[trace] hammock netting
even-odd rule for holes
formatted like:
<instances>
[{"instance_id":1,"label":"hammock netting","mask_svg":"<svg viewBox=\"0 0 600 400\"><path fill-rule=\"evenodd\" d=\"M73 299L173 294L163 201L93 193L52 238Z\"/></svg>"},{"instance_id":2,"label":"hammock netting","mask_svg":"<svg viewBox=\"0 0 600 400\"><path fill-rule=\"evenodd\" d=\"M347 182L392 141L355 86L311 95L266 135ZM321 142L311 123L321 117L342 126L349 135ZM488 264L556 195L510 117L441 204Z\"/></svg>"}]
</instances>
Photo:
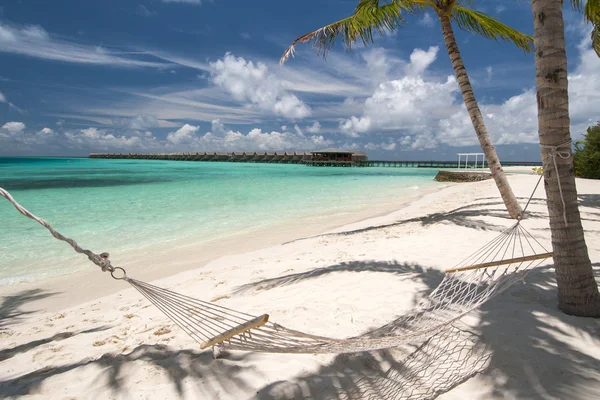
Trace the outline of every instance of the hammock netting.
<instances>
[{"instance_id":1,"label":"hammock netting","mask_svg":"<svg viewBox=\"0 0 600 400\"><path fill-rule=\"evenodd\" d=\"M56 231L44 220L35 216L17 203L8 192L0 187L0 194L12 203L20 213L42 224L58 239L69 243L77 252L86 254L91 261L112 274L114 278L126 281L204 348L209 348L278 353L345 353L367 351L388 348L427 339L448 328L455 321L522 279L530 269L539 265L552 256L519 222L504 231L491 241L448 271L436 289L413 309L385 325L355 337L342 339L314 335L290 329L270 321L267 314L256 316L197 299L128 277L122 268L112 266L105 253L99 255L79 247L76 242L65 237Z\"/></svg>"}]
</instances>

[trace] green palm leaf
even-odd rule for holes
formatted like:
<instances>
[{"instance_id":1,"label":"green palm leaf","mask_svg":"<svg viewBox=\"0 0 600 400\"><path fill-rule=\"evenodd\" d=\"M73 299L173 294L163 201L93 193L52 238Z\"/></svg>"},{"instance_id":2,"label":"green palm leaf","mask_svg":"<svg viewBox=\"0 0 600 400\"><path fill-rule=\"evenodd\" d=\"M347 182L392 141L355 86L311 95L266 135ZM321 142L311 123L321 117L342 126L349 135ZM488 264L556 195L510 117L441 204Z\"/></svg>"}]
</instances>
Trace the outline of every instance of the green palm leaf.
<instances>
[{"instance_id":1,"label":"green palm leaf","mask_svg":"<svg viewBox=\"0 0 600 400\"><path fill-rule=\"evenodd\" d=\"M584 11L584 16L586 20L592 23L593 29L591 35L592 45L596 53L600 58L600 0L588 0L585 6Z\"/></svg>"},{"instance_id":2,"label":"green palm leaf","mask_svg":"<svg viewBox=\"0 0 600 400\"><path fill-rule=\"evenodd\" d=\"M381 34L387 31L393 31L403 24L404 20L401 14L401 10L396 1L391 2L384 5L379 5L379 1L366 0L359 4L354 14L348 17L297 38L285 52L281 58L280 62L283 63L290 57L294 55L296 44L312 42L317 49L319 55L325 56L332 47L339 35L347 48L350 49L354 42L360 39L365 45L372 43L374 30ZM365 3L376 3L370 5Z\"/></svg>"},{"instance_id":3,"label":"green palm leaf","mask_svg":"<svg viewBox=\"0 0 600 400\"><path fill-rule=\"evenodd\" d=\"M518 47L528 52L533 50L533 38L528 35L511 28L495 19L480 12L460 6L454 5L451 9L450 14L451 18L455 21L460 28L466 31L476 33L490 39L496 40L501 39L505 41L513 43Z\"/></svg>"}]
</instances>

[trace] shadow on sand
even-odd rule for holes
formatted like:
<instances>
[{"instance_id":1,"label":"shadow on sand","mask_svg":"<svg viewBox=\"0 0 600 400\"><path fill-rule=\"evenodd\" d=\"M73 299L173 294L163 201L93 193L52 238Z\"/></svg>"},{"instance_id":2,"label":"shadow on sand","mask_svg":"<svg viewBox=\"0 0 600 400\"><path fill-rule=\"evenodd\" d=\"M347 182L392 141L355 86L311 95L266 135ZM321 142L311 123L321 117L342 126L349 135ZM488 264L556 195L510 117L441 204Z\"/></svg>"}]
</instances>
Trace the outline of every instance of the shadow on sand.
<instances>
[{"instance_id":1,"label":"shadow on sand","mask_svg":"<svg viewBox=\"0 0 600 400\"><path fill-rule=\"evenodd\" d=\"M489 217L505 220L512 220L504 209L504 203L494 198L479 198L475 203L457 208L448 212L432 213L421 217L417 217L398 221L393 223L373 226L341 232L329 233L301 238L283 244L292 243L313 238L335 236L345 236L363 233L386 228L400 226L410 223L420 223L421 226L428 226L433 224L442 222L473 229L486 231L488 230L501 232L506 229L506 226L494 224L489 221ZM527 218L537 218L544 217L547 215L539 212L527 211ZM530 204L546 204L545 199L539 198L533 198ZM517 198L522 201L527 201L529 198ZM478 219L474 218L488 217L488 220ZM495 201L484 201L486 200L497 200ZM490 207L497 207L496 209Z\"/></svg>"},{"instance_id":2,"label":"shadow on sand","mask_svg":"<svg viewBox=\"0 0 600 400\"><path fill-rule=\"evenodd\" d=\"M125 366L140 360L149 363L167 374L179 396L183 397L185 380L191 380L195 386L207 385L213 388L198 397L210 399L216 393L246 393L242 398L254 398L258 400L320 399L433 399L486 370L486 375L478 375L479 389L491 394L488 398L562 399L571 398L585 399L600 398L600 362L586 350L600 347L600 321L567 316L556 308L556 289L552 267L540 267L526 276L527 285L516 284L478 310L480 321L474 326L467 327L462 321L417 346L408 345L401 348L336 356L334 361L316 371L299 376L292 381L275 381L253 393L249 383L240 377L241 368L252 368L252 353L233 352L226 360L213 361L209 352L198 352L191 350L174 351L164 346L141 345L128 354L106 354L95 360L85 360L52 368L45 368L8 380L0 381L0 393L8 397L34 393L46 379L82 367L97 364L114 394L127 395ZM366 271L399 274L424 282L430 292L438 285L444 275L437 270L399 262L347 262L298 274L292 274L241 286L235 290L239 293L255 290L266 290L324 276L332 272L347 273ZM358 230L342 234L353 234L413 222L425 225L437 222L446 222L477 229L504 229L472 217L489 216L506 219L505 213L499 210L487 211L481 208L502 203L485 201L446 212L398 222L394 224ZM0 310L2 316L19 317L15 300L5 301ZM573 337L580 339L575 344L568 341ZM597 199L583 199L594 204ZM287 356L281 355L282 365Z\"/></svg>"},{"instance_id":3,"label":"shadow on sand","mask_svg":"<svg viewBox=\"0 0 600 400\"><path fill-rule=\"evenodd\" d=\"M166 346L160 345L140 345L128 354L105 354L98 359L90 360L86 358L81 361L54 367L44 367L13 379L0 381L0 393L4 396L23 396L36 393L46 379L80 368L87 368L95 365L101 373L94 380L104 379L114 395L129 397L136 394L127 392L128 381L127 366L139 360L149 364L167 375L179 397L183 397L184 389L184 380L203 381L208 381L206 393L198 393L198 398L209 399L214 398L215 394L249 390L247 383L239 377L242 367L235 365L247 359L252 355L240 353L231 355L228 360L220 360L214 361L210 352L200 352L192 350L186 350L174 351ZM200 387L196 388L201 391Z\"/></svg>"},{"instance_id":4,"label":"shadow on sand","mask_svg":"<svg viewBox=\"0 0 600 400\"><path fill-rule=\"evenodd\" d=\"M0 305L0 332L8 327L9 325L16 324L28 315L36 312L34 311L25 311L21 309L25 304L40 300L58 294L56 293L44 291L40 289L32 289L12 295L2 297L2 302Z\"/></svg>"}]
</instances>

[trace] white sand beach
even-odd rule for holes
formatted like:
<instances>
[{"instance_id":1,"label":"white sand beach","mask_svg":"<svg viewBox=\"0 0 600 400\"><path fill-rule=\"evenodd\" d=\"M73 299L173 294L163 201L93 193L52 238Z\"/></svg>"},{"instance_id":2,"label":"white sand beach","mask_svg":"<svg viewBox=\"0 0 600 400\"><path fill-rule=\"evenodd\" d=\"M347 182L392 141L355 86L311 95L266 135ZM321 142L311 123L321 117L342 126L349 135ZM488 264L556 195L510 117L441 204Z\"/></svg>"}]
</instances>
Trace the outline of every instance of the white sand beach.
<instances>
[{"instance_id":1,"label":"white sand beach","mask_svg":"<svg viewBox=\"0 0 600 400\"><path fill-rule=\"evenodd\" d=\"M342 355L290 355L235 352L217 361L132 288L96 270L74 280L17 287L2 295L0 310L0 397L42 399L341 399L357 388L370 392L373 399L565 399L600 399L600 320L570 317L557 310L555 281L551 262L546 262L515 285L431 340L386 350ZM440 283L445 271L515 223L507 217L493 180L464 184L450 184L405 204L399 200L396 211L307 237L299 230L293 241L286 235L261 246L231 243L231 255L215 259L196 269L183 268L208 257L199 248L186 248L152 261L160 272L143 276L157 285L255 315L269 313L271 320L290 328L341 339L378 327L406 312ZM581 213L589 252L600 282L600 181L577 179ZM523 225L547 247L551 248L544 189L538 188ZM525 203L539 177L516 173L508 177L517 196ZM128 272L135 278L135 266Z\"/></svg>"}]
</instances>

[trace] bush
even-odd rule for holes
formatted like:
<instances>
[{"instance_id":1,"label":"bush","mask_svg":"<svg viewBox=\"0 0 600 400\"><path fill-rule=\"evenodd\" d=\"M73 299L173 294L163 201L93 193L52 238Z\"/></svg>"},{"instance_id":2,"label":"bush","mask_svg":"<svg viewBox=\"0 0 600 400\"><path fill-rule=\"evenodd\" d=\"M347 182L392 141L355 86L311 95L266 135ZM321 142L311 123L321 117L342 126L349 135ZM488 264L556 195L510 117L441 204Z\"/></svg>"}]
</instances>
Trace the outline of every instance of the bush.
<instances>
[{"instance_id":1,"label":"bush","mask_svg":"<svg viewBox=\"0 0 600 400\"><path fill-rule=\"evenodd\" d=\"M533 167L532 170L534 174L538 175L542 175L543 173L543 168L541 167Z\"/></svg>"},{"instance_id":2,"label":"bush","mask_svg":"<svg viewBox=\"0 0 600 400\"><path fill-rule=\"evenodd\" d=\"M592 179L600 179L600 121L597 125L588 128L583 140L575 144L574 160L575 176Z\"/></svg>"}]
</instances>

